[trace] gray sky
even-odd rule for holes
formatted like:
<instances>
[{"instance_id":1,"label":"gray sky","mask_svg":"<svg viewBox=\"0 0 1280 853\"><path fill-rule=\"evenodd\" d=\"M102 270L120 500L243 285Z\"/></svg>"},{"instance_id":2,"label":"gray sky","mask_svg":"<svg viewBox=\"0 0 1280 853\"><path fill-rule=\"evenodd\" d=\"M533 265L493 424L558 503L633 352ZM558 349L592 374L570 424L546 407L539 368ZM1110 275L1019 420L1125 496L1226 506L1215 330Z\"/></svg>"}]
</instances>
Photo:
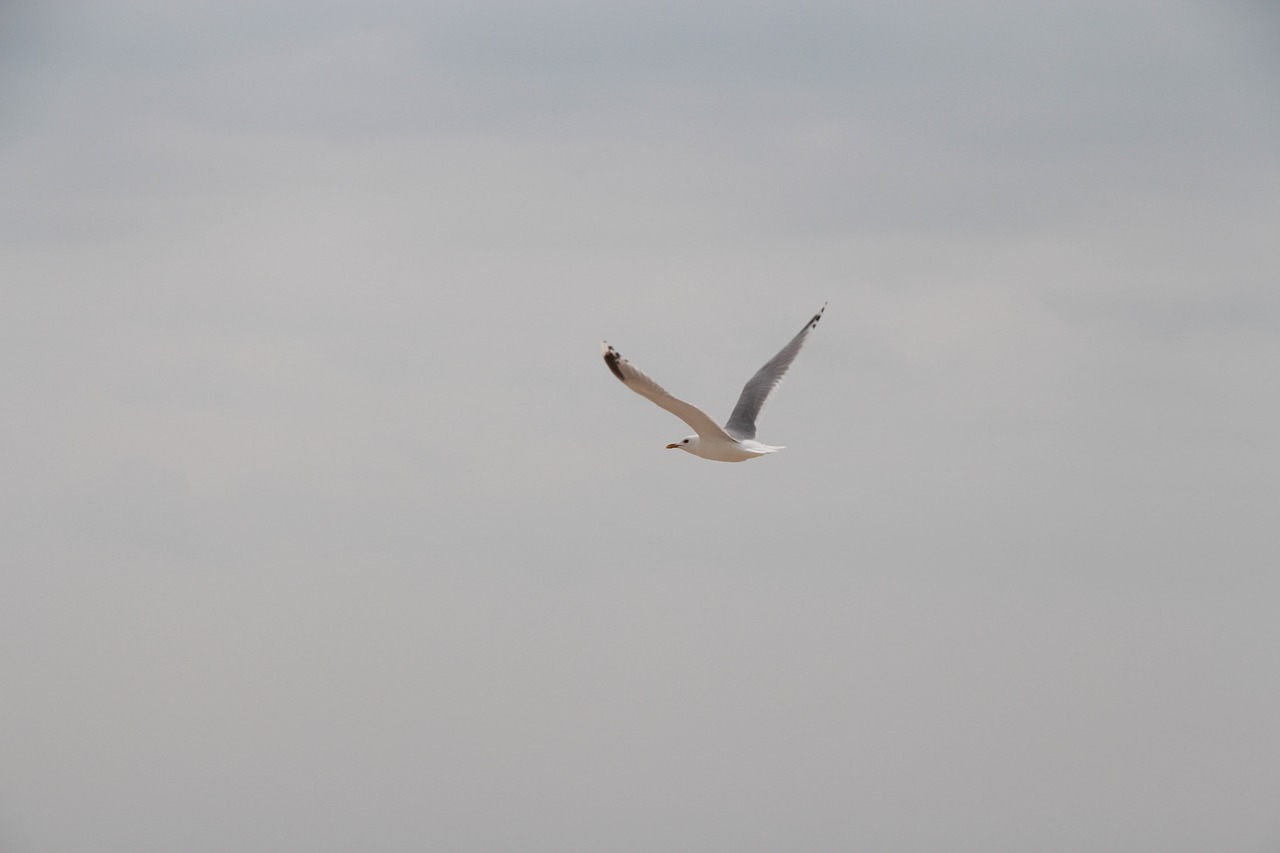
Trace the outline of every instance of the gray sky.
<instances>
[{"instance_id":1,"label":"gray sky","mask_svg":"<svg viewBox=\"0 0 1280 853\"><path fill-rule=\"evenodd\" d=\"M0 422L0 844L7 853L266 851L1274 851L1280 843L1280 540L1280 239L1280 14L1263 2L838 3L160 2L8 3L0 15L0 388L8 412ZM619 385L599 359L603 337L670 389L724 418L741 384L826 300L827 314L761 419L760 438L786 452L735 466L662 450L688 428Z\"/></svg>"}]
</instances>

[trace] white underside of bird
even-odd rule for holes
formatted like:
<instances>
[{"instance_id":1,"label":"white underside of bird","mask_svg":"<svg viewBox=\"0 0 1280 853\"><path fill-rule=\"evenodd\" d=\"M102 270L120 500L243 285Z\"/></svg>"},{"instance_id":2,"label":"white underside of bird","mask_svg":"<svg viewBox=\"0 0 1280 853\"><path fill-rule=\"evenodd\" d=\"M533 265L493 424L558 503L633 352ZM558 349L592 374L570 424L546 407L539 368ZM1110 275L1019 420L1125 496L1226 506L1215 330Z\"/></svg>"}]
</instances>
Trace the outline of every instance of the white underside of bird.
<instances>
[{"instance_id":1,"label":"white underside of bird","mask_svg":"<svg viewBox=\"0 0 1280 853\"><path fill-rule=\"evenodd\" d=\"M706 438L694 434L680 442L667 444L666 449L680 449L705 459L726 462L738 462L777 452L786 446L769 446L753 440L739 440L714 436Z\"/></svg>"},{"instance_id":2,"label":"white underside of bird","mask_svg":"<svg viewBox=\"0 0 1280 853\"><path fill-rule=\"evenodd\" d=\"M680 418L695 430L696 434L666 445L667 449L679 449L711 461L738 462L774 453L785 448L763 444L755 440L757 416L772 390L777 387L801 348L809 332L816 327L825 309L826 305L809 320L799 334L761 368L746 384L733 411L724 426L720 426L700 409L672 395L633 365L606 342L601 342L603 357L611 372L629 388Z\"/></svg>"}]
</instances>

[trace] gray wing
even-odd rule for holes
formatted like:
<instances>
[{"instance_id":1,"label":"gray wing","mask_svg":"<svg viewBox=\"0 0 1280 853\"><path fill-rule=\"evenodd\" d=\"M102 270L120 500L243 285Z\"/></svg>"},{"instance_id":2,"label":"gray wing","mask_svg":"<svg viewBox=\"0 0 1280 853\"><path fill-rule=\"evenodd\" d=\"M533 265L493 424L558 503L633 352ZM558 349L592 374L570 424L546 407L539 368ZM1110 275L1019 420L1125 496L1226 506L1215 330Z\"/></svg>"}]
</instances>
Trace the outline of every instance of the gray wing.
<instances>
[{"instance_id":1,"label":"gray wing","mask_svg":"<svg viewBox=\"0 0 1280 853\"><path fill-rule=\"evenodd\" d=\"M781 381L801 348L809 332L816 327L826 307L825 302L823 307L787 345L761 368L745 385L738 401L724 428L730 435L739 440L754 439L756 432L756 420L768 396Z\"/></svg>"},{"instance_id":2,"label":"gray wing","mask_svg":"<svg viewBox=\"0 0 1280 853\"><path fill-rule=\"evenodd\" d=\"M618 353L612 346L602 342L601 346L604 359L611 372L629 388L675 415L695 430L699 436L704 438L719 437L732 442L732 437L700 409L673 396Z\"/></svg>"}]
</instances>

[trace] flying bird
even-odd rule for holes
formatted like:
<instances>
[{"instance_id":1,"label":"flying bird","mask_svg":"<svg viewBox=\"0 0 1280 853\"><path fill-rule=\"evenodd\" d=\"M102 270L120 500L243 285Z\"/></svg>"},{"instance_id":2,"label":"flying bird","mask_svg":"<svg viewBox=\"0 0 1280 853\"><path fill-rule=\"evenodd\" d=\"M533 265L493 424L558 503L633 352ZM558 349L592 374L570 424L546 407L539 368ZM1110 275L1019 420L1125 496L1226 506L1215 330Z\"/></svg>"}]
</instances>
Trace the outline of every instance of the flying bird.
<instances>
[{"instance_id":1,"label":"flying bird","mask_svg":"<svg viewBox=\"0 0 1280 853\"><path fill-rule=\"evenodd\" d=\"M777 452L784 447L766 445L754 440L756 435L756 420L768 396L781 381L800 350L809 333L816 327L825 309L825 305L809 320L801 331L745 384L736 405L724 426L719 425L700 409L672 395L620 355L618 351L606 342L601 344L604 361L615 376L627 387L678 417L695 430L696 434L666 445L666 449L679 449L708 460L727 462L738 462Z\"/></svg>"}]
</instances>

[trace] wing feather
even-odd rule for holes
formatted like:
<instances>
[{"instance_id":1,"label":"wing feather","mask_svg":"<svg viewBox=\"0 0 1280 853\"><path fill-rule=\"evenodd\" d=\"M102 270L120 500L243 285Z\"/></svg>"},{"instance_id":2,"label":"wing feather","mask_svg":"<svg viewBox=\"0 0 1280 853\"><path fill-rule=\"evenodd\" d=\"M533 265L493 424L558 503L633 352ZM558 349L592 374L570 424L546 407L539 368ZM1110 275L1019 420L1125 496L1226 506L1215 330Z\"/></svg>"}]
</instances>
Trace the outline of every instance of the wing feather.
<instances>
[{"instance_id":1,"label":"wing feather","mask_svg":"<svg viewBox=\"0 0 1280 853\"><path fill-rule=\"evenodd\" d=\"M801 331L779 352L771 359L744 385L741 395L724 428L734 438L742 440L755 438L757 417L768 397L781 381L800 350L809 333L816 327L825 310L825 306L809 320Z\"/></svg>"},{"instance_id":2,"label":"wing feather","mask_svg":"<svg viewBox=\"0 0 1280 853\"><path fill-rule=\"evenodd\" d=\"M700 409L673 396L622 356L612 346L602 342L602 351L605 362L613 374L629 388L684 421L702 438L721 437L730 441L735 440Z\"/></svg>"}]
</instances>

